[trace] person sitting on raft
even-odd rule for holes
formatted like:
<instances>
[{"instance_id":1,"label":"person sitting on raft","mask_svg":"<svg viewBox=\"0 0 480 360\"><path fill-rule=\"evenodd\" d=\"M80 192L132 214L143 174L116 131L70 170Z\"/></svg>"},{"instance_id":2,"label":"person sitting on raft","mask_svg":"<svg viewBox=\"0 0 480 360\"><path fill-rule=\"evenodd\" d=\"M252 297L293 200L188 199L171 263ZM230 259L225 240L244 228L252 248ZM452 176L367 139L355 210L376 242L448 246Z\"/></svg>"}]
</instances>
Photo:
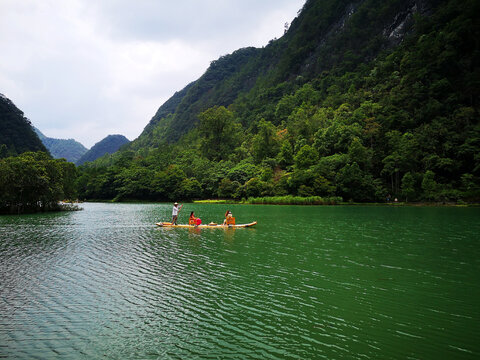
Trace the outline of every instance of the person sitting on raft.
<instances>
[{"instance_id":1,"label":"person sitting on raft","mask_svg":"<svg viewBox=\"0 0 480 360\"><path fill-rule=\"evenodd\" d=\"M192 225L197 226L201 224L201 219L196 217L195 216L194 211L192 211L189 218L189 225Z\"/></svg>"},{"instance_id":2,"label":"person sitting on raft","mask_svg":"<svg viewBox=\"0 0 480 360\"><path fill-rule=\"evenodd\" d=\"M192 211L189 218L189 225L194 225L196 224L195 220L196 220L194 213L194 211Z\"/></svg>"},{"instance_id":3,"label":"person sitting on raft","mask_svg":"<svg viewBox=\"0 0 480 360\"><path fill-rule=\"evenodd\" d=\"M226 214L225 212L225 218L223 224L224 225L235 225L235 219L232 215L232 212L230 210L227 210Z\"/></svg>"}]
</instances>

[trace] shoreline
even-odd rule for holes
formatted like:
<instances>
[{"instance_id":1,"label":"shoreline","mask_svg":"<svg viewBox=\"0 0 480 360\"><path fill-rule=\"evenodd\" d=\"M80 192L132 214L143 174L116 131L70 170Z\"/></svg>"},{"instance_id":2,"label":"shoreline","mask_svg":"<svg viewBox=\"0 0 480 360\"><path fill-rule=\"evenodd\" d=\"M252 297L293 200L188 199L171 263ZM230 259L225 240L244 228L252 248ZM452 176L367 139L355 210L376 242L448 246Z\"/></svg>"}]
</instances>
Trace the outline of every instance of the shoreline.
<instances>
[{"instance_id":1,"label":"shoreline","mask_svg":"<svg viewBox=\"0 0 480 360\"><path fill-rule=\"evenodd\" d=\"M450 202L446 203L442 202L396 202L381 203L375 202L376 203L364 202L341 202L333 204L296 204L267 202L263 203L251 203L239 201L218 200L196 200L192 201L193 203L206 204L224 204L247 205L289 205L312 206L374 206L397 207L480 207L480 203L467 203L463 204Z\"/></svg>"},{"instance_id":2,"label":"shoreline","mask_svg":"<svg viewBox=\"0 0 480 360\"><path fill-rule=\"evenodd\" d=\"M59 202L56 207L53 207L45 209L35 209L29 208L18 211L18 209L14 211L2 209L0 211L0 216L9 216L14 215L12 216L23 215L29 215L45 213L60 212L81 211L84 209L77 204L79 203L73 203Z\"/></svg>"},{"instance_id":3,"label":"shoreline","mask_svg":"<svg viewBox=\"0 0 480 360\"><path fill-rule=\"evenodd\" d=\"M319 206L373 206L396 207L480 207L480 203L466 203L444 202L344 202L344 201L333 203L326 202L322 203L306 203L273 202L275 201L269 202L267 197L265 202L250 202L243 200L214 199L182 200L178 202L200 204L212 204L253 205L278 205ZM171 201L139 200L128 200L120 201L108 200L91 199L82 201L86 203L138 204L154 204L156 203L167 204L174 203Z\"/></svg>"}]
</instances>

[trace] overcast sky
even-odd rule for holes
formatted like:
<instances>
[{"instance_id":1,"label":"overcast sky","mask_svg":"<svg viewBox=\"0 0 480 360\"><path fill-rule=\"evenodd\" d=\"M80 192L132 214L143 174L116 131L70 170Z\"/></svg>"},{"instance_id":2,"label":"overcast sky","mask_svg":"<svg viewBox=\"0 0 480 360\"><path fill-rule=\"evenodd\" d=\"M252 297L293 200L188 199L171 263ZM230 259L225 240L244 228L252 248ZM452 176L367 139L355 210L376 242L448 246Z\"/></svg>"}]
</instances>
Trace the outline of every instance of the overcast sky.
<instances>
[{"instance_id":1,"label":"overcast sky","mask_svg":"<svg viewBox=\"0 0 480 360\"><path fill-rule=\"evenodd\" d=\"M109 134L122 134L132 140L138 136L160 106L177 91L198 78L205 72L212 60L246 46L263 47L270 40L283 34L285 22L292 22L306 0L41 0L0 0L0 92L12 100L46 136L58 138L74 138L89 148Z\"/></svg>"}]
</instances>

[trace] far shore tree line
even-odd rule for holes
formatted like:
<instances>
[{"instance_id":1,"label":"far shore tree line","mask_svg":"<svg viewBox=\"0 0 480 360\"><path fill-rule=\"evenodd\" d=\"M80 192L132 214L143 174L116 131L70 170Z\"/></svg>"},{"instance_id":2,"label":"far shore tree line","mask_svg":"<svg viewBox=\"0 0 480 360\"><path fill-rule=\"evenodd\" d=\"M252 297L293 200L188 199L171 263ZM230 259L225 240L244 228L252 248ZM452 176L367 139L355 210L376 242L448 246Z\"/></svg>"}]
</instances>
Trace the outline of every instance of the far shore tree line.
<instances>
[{"instance_id":1,"label":"far shore tree line","mask_svg":"<svg viewBox=\"0 0 480 360\"><path fill-rule=\"evenodd\" d=\"M478 201L480 193L478 176L468 171L474 161L475 152L464 145L472 140L457 133L454 127L450 132L441 124L444 135L439 140L435 129L421 127L423 131L401 132L397 130L382 131L382 123L387 123L382 106L367 100L354 109L346 102L336 109L312 107L308 101L315 98L315 90L307 86L297 92L305 98L296 101L301 104L287 122L277 125L261 119L256 134L243 135L241 123L235 120L234 113L224 107L214 107L200 114L200 123L196 131L185 137L177 144L141 152L127 150L81 167L77 188L79 196L86 199L145 200L164 201L212 198L219 198L239 200L254 197L298 196L341 197L346 201L367 202L383 202L397 197L400 201ZM455 117L473 116L471 109L463 108ZM428 147L447 149L451 153L426 151ZM470 161L461 163L455 156L459 154Z\"/></svg>"}]
</instances>

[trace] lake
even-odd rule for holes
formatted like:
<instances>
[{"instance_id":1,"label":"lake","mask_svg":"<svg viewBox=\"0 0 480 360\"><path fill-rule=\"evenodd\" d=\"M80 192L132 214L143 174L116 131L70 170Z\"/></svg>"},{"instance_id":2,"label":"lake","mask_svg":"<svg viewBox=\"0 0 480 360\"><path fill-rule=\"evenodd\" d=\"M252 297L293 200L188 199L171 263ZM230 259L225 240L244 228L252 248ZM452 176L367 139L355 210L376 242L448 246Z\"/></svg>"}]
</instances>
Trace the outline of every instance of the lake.
<instances>
[{"instance_id":1,"label":"lake","mask_svg":"<svg viewBox=\"0 0 480 360\"><path fill-rule=\"evenodd\" d=\"M0 358L48 359L52 358L167 359L233 358L244 359L472 359L480 357L480 208L426 207L219 205L185 204L179 221L185 223L191 210L205 222L221 222L226 209L231 209L239 224L258 220L257 227L244 229L172 229L155 227L154 222L170 220L172 204L126 204L84 203L84 211L0 217Z\"/></svg>"}]
</instances>

